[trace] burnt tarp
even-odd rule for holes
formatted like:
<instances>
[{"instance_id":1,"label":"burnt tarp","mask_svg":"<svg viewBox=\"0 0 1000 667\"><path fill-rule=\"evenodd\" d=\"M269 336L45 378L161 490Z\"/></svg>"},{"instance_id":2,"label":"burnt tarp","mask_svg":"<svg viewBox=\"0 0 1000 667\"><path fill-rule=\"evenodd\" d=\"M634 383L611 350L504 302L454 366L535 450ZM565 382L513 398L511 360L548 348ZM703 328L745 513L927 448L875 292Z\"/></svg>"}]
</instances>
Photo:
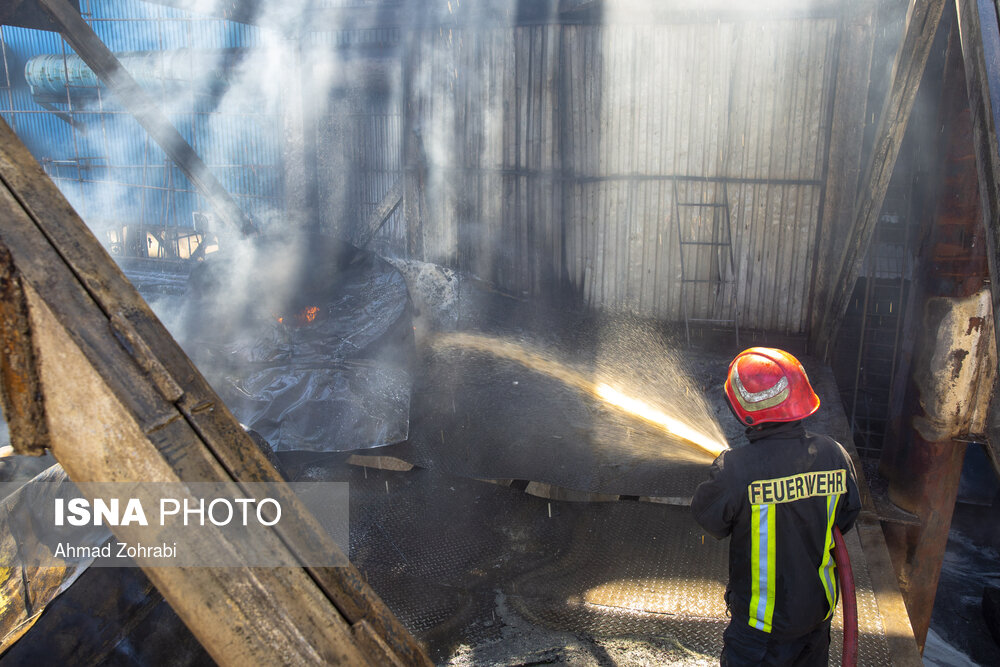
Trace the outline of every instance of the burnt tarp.
<instances>
[{"instance_id":1,"label":"burnt tarp","mask_svg":"<svg viewBox=\"0 0 1000 667\"><path fill-rule=\"evenodd\" d=\"M326 236L315 235L286 239L257 239L211 256L193 269L184 294L167 295L148 287L151 304L239 420L269 441L276 450L341 451L367 448L403 441L408 437L411 378L414 352L409 296L400 272L377 256ZM153 283L143 275L145 285Z\"/></svg>"}]
</instances>

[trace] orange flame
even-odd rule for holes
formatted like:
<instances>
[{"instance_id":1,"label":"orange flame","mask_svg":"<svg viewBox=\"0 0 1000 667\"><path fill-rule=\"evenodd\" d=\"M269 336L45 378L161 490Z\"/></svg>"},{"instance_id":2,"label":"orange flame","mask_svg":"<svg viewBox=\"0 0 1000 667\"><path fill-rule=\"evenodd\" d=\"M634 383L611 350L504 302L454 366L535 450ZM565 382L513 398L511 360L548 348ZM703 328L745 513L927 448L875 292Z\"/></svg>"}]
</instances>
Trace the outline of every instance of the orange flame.
<instances>
[{"instance_id":1,"label":"orange flame","mask_svg":"<svg viewBox=\"0 0 1000 667\"><path fill-rule=\"evenodd\" d=\"M306 324L311 323L315 320L319 312L319 308L315 306L310 306L305 309L299 314L298 318L301 322Z\"/></svg>"},{"instance_id":2,"label":"orange flame","mask_svg":"<svg viewBox=\"0 0 1000 667\"><path fill-rule=\"evenodd\" d=\"M294 322L299 326L304 326L313 323L318 316L320 309L316 306L311 306L294 315ZM279 324L285 324L285 317L274 315Z\"/></svg>"}]
</instances>

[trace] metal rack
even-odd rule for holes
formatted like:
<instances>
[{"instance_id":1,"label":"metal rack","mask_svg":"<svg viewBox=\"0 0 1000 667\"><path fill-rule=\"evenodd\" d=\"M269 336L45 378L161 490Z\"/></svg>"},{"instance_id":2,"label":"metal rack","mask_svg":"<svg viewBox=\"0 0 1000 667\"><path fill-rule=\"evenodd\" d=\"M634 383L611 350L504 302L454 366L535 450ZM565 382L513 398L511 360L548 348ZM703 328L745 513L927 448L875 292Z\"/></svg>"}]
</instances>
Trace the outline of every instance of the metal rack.
<instances>
[{"instance_id":1,"label":"metal rack","mask_svg":"<svg viewBox=\"0 0 1000 667\"><path fill-rule=\"evenodd\" d=\"M845 401L857 449L864 456L872 459L879 457L891 411L890 398L899 360L899 347L909 283L911 248L911 213L904 204L903 217L883 212L875 231L875 238L867 260L865 273L856 290L851 316L856 319L857 333L853 386ZM890 189L888 210L901 205L897 202L904 201L900 193Z\"/></svg>"}]
</instances>

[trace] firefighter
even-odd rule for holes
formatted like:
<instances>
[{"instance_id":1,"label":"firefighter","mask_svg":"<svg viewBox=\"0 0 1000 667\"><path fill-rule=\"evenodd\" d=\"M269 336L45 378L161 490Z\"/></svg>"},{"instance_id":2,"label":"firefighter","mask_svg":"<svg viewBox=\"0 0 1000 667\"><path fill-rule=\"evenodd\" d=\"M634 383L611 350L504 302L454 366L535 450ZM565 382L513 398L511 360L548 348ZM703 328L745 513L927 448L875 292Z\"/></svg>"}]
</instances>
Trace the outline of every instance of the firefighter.
<instances>
[{"instance_id":1,"label":"firefighter","mask_svg":"<svg viewBox=\"0 0 1000 667\"><path fill-rule=\"evenodd\" d=\"M730 365L724 389L733 413L745 425L749 444L723 452L713 463L708 480L698 486L690 507L697 522L717 540L730 536L729 577L725 598L731 620L723 636L722 665L828 665L831 621L839 593L832 551L834 523L844 534L852 527L861 507L854 467L844 448L832 438L807 432L800 421L816 412L820 403L799 361L785 351L757 346L739 353Z\"/></svg>"}]
</instances>

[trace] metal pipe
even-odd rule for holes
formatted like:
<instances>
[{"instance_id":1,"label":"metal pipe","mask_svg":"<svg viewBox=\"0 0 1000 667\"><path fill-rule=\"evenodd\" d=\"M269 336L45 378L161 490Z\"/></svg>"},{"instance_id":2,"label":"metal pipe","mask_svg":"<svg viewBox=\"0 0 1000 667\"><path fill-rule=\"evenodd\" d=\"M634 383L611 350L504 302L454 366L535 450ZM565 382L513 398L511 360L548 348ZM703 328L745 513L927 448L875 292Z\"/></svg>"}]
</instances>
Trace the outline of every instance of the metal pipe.
<instances>
[{"instance_id":1,"label":"metal pipe","mask_svg":"<svg viewBox=\"0 0 1000 667\"><path fill-rule=\"evenodd\" d=\"M115 54L121 64L144 88L163 87L165 92L176 86L190 87L192 82L225 84L229 67L219 65L226 58L232 58L237 54L233 51L179 49L170 51L134 52ZM30 58L25 64L24 75L33 95L65 95L67 86L72 89L74 94L85 94L90 88L96 95L96 89L101 83L97 75L79 55L42 54Z\"/></svg>"}]
</instances>

